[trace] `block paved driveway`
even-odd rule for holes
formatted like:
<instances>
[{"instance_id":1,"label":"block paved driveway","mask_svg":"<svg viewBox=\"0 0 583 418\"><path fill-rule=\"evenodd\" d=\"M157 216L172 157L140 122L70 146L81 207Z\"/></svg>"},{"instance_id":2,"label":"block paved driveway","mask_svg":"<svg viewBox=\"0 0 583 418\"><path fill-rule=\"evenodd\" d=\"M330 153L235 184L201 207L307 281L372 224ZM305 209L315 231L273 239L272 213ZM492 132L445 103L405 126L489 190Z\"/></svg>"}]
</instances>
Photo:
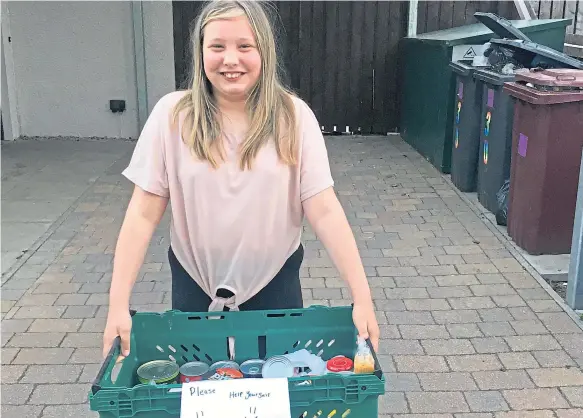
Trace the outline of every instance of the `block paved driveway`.
<instances>
[{"instance_id":1,"label":"block paved driveway","mask_svg":"<svg viewBox=\"0 0 583 418\"><path fill-rule=\"evenodd\" d=\"M327 140L338 192L354 230L373 291L382 330L380 356L387 379L387 393L380 401L380 416L418 418L583 418L583 333L574 320L522 266L499 239L431 165L396 136L361 138L337 137ZM131 188L120 175L129 155L104 173L36 252L11 276L2 278L2 417L91 417L86 401L90 383L97 374L114 246ZM132 297L133 308L160 311L170 308L170 280L167 259L167 216L154 238ZM304 238L307 253L301 275L305 302L331 305L348 304L348 295L317 238L307 229Z\"/></svg>"}]
</instances>

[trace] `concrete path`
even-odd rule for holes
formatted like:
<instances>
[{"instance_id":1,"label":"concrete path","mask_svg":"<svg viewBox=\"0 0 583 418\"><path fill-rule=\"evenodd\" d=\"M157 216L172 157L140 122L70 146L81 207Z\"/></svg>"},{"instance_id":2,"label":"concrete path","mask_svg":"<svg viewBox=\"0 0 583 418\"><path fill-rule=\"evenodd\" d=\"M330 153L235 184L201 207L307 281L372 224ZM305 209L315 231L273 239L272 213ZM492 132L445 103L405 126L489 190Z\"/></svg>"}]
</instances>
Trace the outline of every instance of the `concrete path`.
<instances>
[{"instance_id":1,"label":"concrete path","mask_svg":"<svg viewBox=\"0 0 583 418\"><path fill-rule=\"evenodd\" d=\"M515 257L496 229L481 219L478 211L459 195L441 175L397 137L337 138L327 140L338 192L354 230L370 280L383 333L379 353L387 379L387 395L380 399L380 415L396 418L577 418L583 417L583 333L574 315L547 291L548 287L526 270L524 260ZM101 358L100 349L114 247L131 188L119 174L129 155L102 174L72 205L39 250L14 273L2 278L2 417L91 417L86 402L90 382L95 378ZM132 298L134 309L161 311L170 307L170 284L167 258L168 234L166 217L153 241ZM348 294L320 243L308 229L305 235L306 258L302 272L305 303L335 305L349 303Z\"/></svg>"}]
</instances>

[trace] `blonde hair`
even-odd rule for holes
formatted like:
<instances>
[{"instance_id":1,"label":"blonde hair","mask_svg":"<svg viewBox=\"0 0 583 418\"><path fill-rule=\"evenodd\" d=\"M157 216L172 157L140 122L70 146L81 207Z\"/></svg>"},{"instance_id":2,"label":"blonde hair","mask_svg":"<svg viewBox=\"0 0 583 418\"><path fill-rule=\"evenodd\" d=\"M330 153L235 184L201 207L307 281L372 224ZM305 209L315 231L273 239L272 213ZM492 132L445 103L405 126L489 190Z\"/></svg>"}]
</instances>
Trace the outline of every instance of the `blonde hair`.
<instances>
[{"instance_id":1,"label":"blonde hair","mask_svg":"<svg viewBox=\"0 0 583 418\"><path fill-rule=\"evenodd\" d=\"M193 66L187 94L178 102L174 110L173 119L177 122L180 111L186 111L183 128L182 139L199 159L207 160L215 169L223 158L223 143L218 109L212 94L212 86L204 73L202 49L205 26L214 20L231 18L244 15L248 20L254 34L261 59L261 72L257 82L250 92L245 105L250 122L248 131L240 148L241 156L240 165L242 170L249 168L260 149L273 137L279 159L290 166L297 163L297 145L296 116L294 110L293 93L285 87L279 75L274 32L269 19L259 1L233 1L219 0L208 3L198 17L192 34Z\"/></svg>"}]
</instances>

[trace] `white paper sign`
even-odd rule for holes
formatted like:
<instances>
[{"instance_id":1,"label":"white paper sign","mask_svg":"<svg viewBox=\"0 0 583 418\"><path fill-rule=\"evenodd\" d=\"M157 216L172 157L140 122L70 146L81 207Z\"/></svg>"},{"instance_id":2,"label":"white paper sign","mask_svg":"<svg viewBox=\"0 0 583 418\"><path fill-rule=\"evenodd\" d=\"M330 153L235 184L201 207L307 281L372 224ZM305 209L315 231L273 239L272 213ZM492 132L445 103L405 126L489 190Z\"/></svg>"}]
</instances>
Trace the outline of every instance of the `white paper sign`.
<instances>
[{"instance_id":1,"label":"white paper sign","mask_svg":"<svg viewBox=\"0 0 583 418\"><path fill-rule=\"evenodd\" d=\"M285 377L280 379L238 379L218 381L203 381L186 383L182 385L181 406L181 418L291 418L288 385L288 381Z\"/></svg>"}]
</instances>

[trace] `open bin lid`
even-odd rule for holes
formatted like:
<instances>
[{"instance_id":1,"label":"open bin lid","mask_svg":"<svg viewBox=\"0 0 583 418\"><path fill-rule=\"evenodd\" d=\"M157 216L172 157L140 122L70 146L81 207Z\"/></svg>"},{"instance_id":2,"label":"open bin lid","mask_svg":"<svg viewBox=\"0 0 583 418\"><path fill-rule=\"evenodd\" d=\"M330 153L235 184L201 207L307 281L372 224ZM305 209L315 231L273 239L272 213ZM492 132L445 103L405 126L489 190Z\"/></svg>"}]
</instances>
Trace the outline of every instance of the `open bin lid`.
<instances>
[{"instance_id":1,"label":"open bin lid","mask_svg":"<svg viewBox=\"0 0 583 418\"><path fill-rule=\"evenodd\" d=\"M526 67L534 67L542 65L558 68L566 68L583 69L583 62L569 56L552 48L529 41L505 39L492 39L490 43L494 44L501 45L515 52L514 57L520 61Z\"/></svg>"},{"instance_id":2,"label":"open bin lid","mask_svg":"<svg viewBox=\"0 0 583 418\"><path fill-rule=\"evenodd\" d=\"M505 39L518 39L526 41L531 41L525 34L515 27L513 26L511 22L493 13L475 12L474 17L487 27L499 37Z\"/></svg>"}]
</instances>

